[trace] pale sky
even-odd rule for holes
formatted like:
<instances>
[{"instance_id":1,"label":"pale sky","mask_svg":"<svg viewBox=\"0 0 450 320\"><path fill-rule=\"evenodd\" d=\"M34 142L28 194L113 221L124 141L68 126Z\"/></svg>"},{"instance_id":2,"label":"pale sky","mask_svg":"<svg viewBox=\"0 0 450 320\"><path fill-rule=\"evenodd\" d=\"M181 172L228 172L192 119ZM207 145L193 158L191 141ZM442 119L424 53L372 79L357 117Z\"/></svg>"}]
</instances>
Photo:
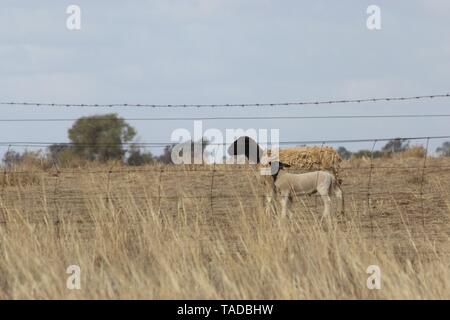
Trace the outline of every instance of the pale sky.
<instances>
[{"instance_id":1,"label":"pale sky","mask_svg":"<svg viewBox=\"0 0 450 320\"><path fill-rule=\"evenodd\" d=\"M16 1L0 0L0 101L18 101L72 103L137 103L162 104L253 103L439 94L450 93L450 0L349 1L224 0L84 1ZM450 99L413 102L372 103L315 107L271 108L175 109L171 110L114 108L110 109L27 107L0 106L0 119L39 118L76 118L86 115L116 112L124 118L220 116L390 114L419 113L450 113ZM286 141L450 135L449 118L395 119L267 120L217 120L205 122L204 128L280 129L280 140ZM71 122L0 122L0 142L31 141L67 142L67 131ZM178 128L193 129L193 121L129 121L137 129L140 142L170 141L171 132ZM66 27L66 7L72 3L81 7L81 31L69 31ZM371 3L381 7L382 30L371 31L366 28L367 8ZM367 144L345 145L351 149L367 148ZM436 141L432 143L432 150L443 141ZM8 147L0 147L1 154Z\"/></svg>"}]
</instances>

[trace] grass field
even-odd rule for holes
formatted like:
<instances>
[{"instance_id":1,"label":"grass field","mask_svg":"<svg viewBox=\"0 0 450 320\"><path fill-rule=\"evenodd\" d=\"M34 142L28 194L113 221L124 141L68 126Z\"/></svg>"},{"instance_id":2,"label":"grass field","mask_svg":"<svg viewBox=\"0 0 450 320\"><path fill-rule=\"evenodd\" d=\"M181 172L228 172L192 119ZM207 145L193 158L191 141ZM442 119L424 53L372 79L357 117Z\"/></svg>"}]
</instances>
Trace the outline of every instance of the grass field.
<instances>
[{"instance_id":1,"label":"grass field","mask_svg":"<svg viewBox=\"0 0 450 320\"><path fill-rule=\"evenodd\" d=\"M293 214L288 218L281 218L276 210L266 211L262 201L267 190L260 184L259 174L249 166L148 166L132 168L118 165L93 165L80 169L44 169L33 167L18 168L0 174L0 299L110 299L341 299L380 298L399 299L450 298L450 158L433 158L394 158L390 159L360 160L344 161L342 170L343 186L346 203L346 215L332 218L331 225L320 224L321 200L314 196L294 199ZM66 286L68 265L78 265L81 269L81 290L69 290ZM366 286L368 265L379 265L381 272L381 290L369 290Z\"/></svg>"}]
</instances>

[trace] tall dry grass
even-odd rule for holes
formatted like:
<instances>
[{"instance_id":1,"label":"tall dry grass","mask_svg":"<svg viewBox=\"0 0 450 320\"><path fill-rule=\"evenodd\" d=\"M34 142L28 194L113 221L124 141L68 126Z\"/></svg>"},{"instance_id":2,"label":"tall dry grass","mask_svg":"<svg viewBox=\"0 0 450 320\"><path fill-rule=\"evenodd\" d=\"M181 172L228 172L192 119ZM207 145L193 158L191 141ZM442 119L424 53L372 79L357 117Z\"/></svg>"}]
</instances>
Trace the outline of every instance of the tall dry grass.
<instances>
[{"instance_id":1,"label":"tall dry grass","mask_svg":"<svg viewBox=\"0 0 450 320\"><path fill-rule=\"evenodd\" d=\"M275 212L267 212L260 206L253 209L231 205L226 209L230 214L221 216L218 223L202 210L189 212L181 202L170 214L161 211L156 200L145 193L143 201L137 202L135 192L128 187L121 190L121 197L113 201L94 192L99 189L106 189L106 181L87 175L72 181L86 192L86 214L75 220L62 214L59 206L56 219L52 201L48 199L44 184L39 185L39 217L27 215L23 208L7 206L4 198L0 197L0 213L3 217L0 227L0 299L450 299L450 261L447 255L437 251L433 242L425 238L419 251L415 236L409 233L409 224L400 225L407 237L401 247L408 249L408 255L398 250L398 239L387 234L375 239L368 236L360 221L360 204L350 198L347 202L347 216L334 218L329 225L319 223L317 213L299 209L289 218L283 219ZM381 268L382 286L380 290L369 290L366 286L368 275L365 271L369 265L377 265ZM81 290L69 290L66 286L68 265L79 265L81 269ZM257 198L244 200L259 203ZM446 246L450 248L447 234ZM403 214L399 207L397 215Z\"/></svg>"}]
</instances>

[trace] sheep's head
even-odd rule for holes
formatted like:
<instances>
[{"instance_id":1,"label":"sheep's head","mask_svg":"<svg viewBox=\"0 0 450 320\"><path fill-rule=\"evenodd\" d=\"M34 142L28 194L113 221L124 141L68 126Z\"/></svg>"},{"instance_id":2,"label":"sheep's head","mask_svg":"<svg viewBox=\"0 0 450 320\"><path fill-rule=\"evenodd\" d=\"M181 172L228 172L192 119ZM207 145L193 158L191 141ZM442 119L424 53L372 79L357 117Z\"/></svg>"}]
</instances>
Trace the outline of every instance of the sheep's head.
<instances>
[{"instance_id":1,"label":"sheep's head","mask_svg":"<svg viewBox=\"0 0 450 320\"><path fill-rule=\"evenodd\" d=\"M272 161L268 163L271 168L271 174L274 178L275 177L278 175L280 169L292 167L288 164L286 164L282 162L278 161Z\"/></svg>"},{"instance_id":2,"label":"sheep's head","mask_svg":"<svg viewBox=\"0 0 450 320\"><path fill-rule=\"evenodd\" d=\"M239 138L230 145L227 151L229 155L233 156L240 155L245 155L248 159L254 163L260 163L260 160L263 153L262 149L255 140L247 136L243 136Z\"/></svg>"}]
</instances>

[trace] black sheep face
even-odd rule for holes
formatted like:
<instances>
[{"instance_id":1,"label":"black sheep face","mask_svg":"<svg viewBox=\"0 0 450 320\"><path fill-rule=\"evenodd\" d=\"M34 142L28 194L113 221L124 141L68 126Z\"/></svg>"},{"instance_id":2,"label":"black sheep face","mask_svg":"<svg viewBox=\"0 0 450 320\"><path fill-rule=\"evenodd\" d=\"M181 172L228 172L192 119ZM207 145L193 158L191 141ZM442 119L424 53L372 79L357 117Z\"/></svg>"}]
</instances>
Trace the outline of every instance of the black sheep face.
<instances>
[{"instance_id":1,"label":"black sheep face","mask_svg":"<svg viewBox=\"0 0 450 320\"><path fill-rule=\"evenodd\" d=\"M230 156L245 155L247 159L255 163L260 163L263 152L262 148L258 145L256 141L249 137L245 136L239 138L231 144L227 151Z\"/></svg>"}]
</instances>

